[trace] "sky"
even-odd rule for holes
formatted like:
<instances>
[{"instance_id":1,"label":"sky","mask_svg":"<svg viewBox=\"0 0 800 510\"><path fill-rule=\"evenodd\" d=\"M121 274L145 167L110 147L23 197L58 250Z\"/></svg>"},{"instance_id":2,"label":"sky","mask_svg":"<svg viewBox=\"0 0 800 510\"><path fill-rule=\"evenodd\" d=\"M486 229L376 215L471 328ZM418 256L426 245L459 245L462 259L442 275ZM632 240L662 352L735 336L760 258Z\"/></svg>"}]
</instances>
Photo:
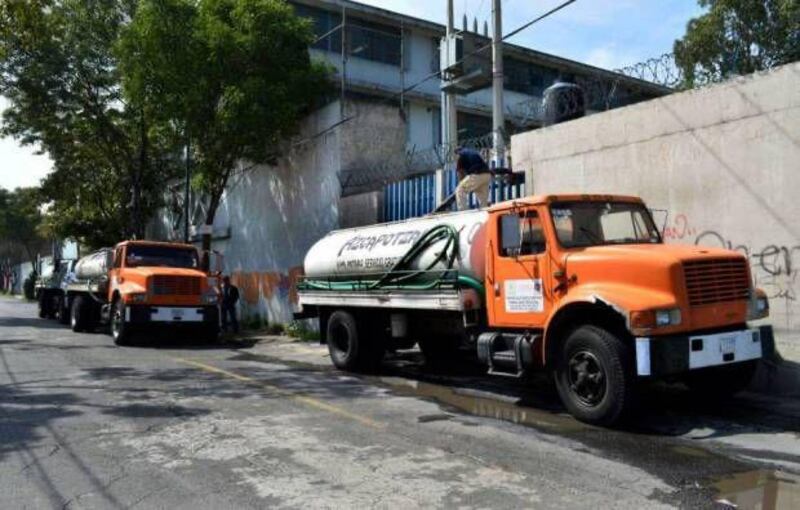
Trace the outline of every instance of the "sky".
<instances>
[{"instance_id":1,"label":"sky","mask_svg":"<svg viewBox=\"0 0 800 510\"><path fill-rule=\"evenodd\" d=\"M695 0L578 0L568 7L513 37L508 42L608 69L614 69L630 65L671 52L673 41L684 34L687 21L702 13ZM50 171L52 164L47 155L34 155L35 148L19 146L16 140L0 137L0 187L11 189L22 186L34 186ZM444 24L445 20L445 0L359 0L363 3ZM563 0L502 0L504 33L507 33L563 2ZM454 0L457 26L461 25L462 16L467 13L471 28L473 17L477 17L482 30L484 19L490 22L492 0ZM0 110L7 108L7 101L0 95Z\"/></svg>"}]
</instances>

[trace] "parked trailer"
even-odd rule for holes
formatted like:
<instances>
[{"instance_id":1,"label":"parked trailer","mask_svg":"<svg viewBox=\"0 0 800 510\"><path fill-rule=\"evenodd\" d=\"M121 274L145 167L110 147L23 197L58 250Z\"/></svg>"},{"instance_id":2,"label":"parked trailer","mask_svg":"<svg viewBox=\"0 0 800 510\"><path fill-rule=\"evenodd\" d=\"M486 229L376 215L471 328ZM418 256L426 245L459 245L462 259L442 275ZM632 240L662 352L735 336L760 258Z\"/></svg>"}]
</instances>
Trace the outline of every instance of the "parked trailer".
<instances>
[{"instance_id":1,"label":"parked trailer","mask_svg":"<svg viewBox=\"0 0 800 510\"><path fill-rule=\"evenodd\" d=\"M105 248L83 257L75 265L75 276L66 287L66 297L70 312L70 324L74 331L92 330L102 324L108 324L116 344L122 345L128 342L131 336L148 328L179 327L191 330L205 339L216 339L219 331L219 295L215 279L200 270L200 255L193 245L140 241L125 241L112 248Z\"/></svg>"},{"instance_id":2,"label":"parked trailer","mask_svg":"<svg viewBox=\"0 0 800 510\"><path fill-rule=\"evenodd\" d=\"M335 365L342 370L367 371L376 369L386 350L419 345L430 364L454 363L456 349L469 351L487 366L488 373L521 378L535 370L551 371L564 406L578 419L595 424L612 424L632 409L638 382L654 378L680 378L697 392L717 397L736 393L750 382L758 361L775 349L770 326L748 327L748 321L766 318L770 306L763 291L753 288L747 258L733 251L693 246L665 245L645 204L638 197L603 195L549 195L504 202L484 210L437 215L400 222L332 232L310 248L305 260L305 276L298 285L299 305L297 317L319 317L322 335Z\"/></svg>"}]
</instances>

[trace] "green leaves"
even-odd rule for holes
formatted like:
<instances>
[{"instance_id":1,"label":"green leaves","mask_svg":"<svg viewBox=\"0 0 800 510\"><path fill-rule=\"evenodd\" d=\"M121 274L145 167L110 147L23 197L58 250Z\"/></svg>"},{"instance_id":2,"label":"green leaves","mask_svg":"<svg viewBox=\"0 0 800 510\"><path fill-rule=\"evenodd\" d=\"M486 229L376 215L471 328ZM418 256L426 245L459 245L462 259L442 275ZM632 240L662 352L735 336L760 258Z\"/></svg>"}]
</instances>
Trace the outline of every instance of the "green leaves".
<instances>
[{"instance_id":1,"label":"green leaves","mask_svg":"<svg viewBox=\"0 0 800 510\"><path fill-rule=\"evenodd\" d=\"M282 152L281 141L295 133L300 119L328 88L327 71L311 63L307 49L314 37L307 21L295 16L292 8L286 2L274 0L142 0L132 23L124 32L119 45L126 97L133 102L158 107L158 122L176 127L191 139L196 176L194 181L211 200L206 223L211 223L230 174L237 161L244 159L252 163L274 161Z\"/></svg>"},{"instance_id":2,"label":"green leaves","mask_svg":"<svg viewBox=\"0 0 800 510\"><path fill-rule=\"evenodd\" d=\"M43 181L40 200L48 205L45 221L54 234L74 238L93 246L113 244L124 238L144 236L144 227L160 205L164 184L182 171L181 150L190 138L196 185L211 201L206 222L211 223L232 170L241 159L254 163L274 162L282 153L285 140L296 132L300 120L319 100L329 87L328 70L310 61L308 47L314 37L307 21L295 16L292 7L279 0L0 0L0 91L12 105L3 115L2 136L14 136L22 143L39 145L54 160L54 172Z\"/></svg>"},{"instance_id":3,"label":"green leaves","mask_svg":"<svg viewBox=\"0 0 800 510\"><path fill-rule=\"evenodd\" d=\"M686 35L674 43L674 51L677 63L684 73L687 87L723 80L731 76L745 74L800 60L800 3L796 0L699 0L700 6L708 8L707 13L689 22Z\"/></svg>"},{"instance_id":4,"label":"green leaves","mask_svg":"<svg viewBox=\"0 0 800 510\"><path fill-rule=\"evenodd\" d=\"M160 202L160 185L174 173L176 147L154 127L146 111L124 100L120 84L121 79L115 51L120 31L133 16L137 2L133 0L0 0L0 92L10 99L11 107L4 113L2 135L15 137L23 143L35 143L51 155L55 171L43 182L42 199L51 204L46 220L57 235L76 238L91 245L108 245L133 236L143 237L145 223Z\"/></svg>"},{"instance_id":5,"label":"green leaves","mask_svg":"<svg viewBox=\"0 0 800 510\"><path fill-rule=\"evenodd\" d=\"M33 261L36 253L45 243L40 205L40 197L37 188L19 188L11 192L0 188L0 259L12 258L16 263L24 260Z\"/></svg>"}]
</instances>

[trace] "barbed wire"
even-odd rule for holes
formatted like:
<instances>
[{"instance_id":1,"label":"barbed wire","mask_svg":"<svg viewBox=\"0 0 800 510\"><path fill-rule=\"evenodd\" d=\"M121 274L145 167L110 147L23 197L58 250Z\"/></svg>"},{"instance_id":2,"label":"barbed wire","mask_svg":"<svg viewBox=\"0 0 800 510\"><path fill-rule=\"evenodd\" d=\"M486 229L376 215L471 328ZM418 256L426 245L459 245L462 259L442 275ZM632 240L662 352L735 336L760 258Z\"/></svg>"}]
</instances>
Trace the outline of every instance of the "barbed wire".
<instances>
[{"instance_id":1,"label":"barbed wire","mask_svg":"<svg viewBox=\"0 0 800 510\"><path fill-rule=\"evenodd\" d=\"M438 144L422 150L417 150L413 148L382 158L382 161L374 164L360 164L340 171L339 176L343 197L375 189L381 186L420 174L429 173L454 163L456 146L461 147L468 147L480 151L485 159L489 159L494 137L492 132L480 136L461 140L456 145L450 144ZM501 134L508 143L508 137L506 133Z\"/></svg>"}]
</instances>

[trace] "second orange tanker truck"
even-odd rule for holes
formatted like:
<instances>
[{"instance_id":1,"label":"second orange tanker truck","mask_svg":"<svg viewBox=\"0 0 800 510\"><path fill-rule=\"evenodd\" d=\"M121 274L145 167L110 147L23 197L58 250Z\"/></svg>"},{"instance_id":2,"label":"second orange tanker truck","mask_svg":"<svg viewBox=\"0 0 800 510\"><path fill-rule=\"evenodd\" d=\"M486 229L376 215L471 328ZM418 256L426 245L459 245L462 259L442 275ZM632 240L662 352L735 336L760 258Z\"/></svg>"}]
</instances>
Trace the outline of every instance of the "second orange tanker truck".
<instances>
[{"instance_id":1,"label":"second orange tanker truck","mask_svg":"<svg viewBox=\"0 0 800 510\"><path fill-rule=\"evenodd\" d=\"M588 195L549 195L504 202L487 209L431 216L395 223L332 232L313 246L305 259L305 277L299 285L299 317L317 317L334 364L342 370L374 370L386 350L419 344L429 362L452 363L456 349L473 352L492 374L522 377L534 370L551 371L564 406L577 418L591 423L612 424L631 408L638 381L660 377L681 378L695 391L715 396L734 393L748 385L759 360L774 348L771 327L747 325L768 315L768 303L764 293L753 287L747 259L737 252L694 246L665 245L648 209L640 198L626 196Z\"/></svg>"},{"instance_id":2,"label":"second orange tanker truck","mask_svg":"<svg viewBox=\"0 0 800 510\"><path fill-rule=\"evenodd\" d=\"M100 250L80 259L75 265L74 276L66 287L65 305L69 313L71 327L75 331L91 330L101 324L108 324L115 343L122 345L128 342L134 334L165 326L179 328L207 340L216 339L219 330L218 293L215 282L201 269L199 252L193 245L144 241L125 241L115 247Z\"/></svg>"}]
</instances>

